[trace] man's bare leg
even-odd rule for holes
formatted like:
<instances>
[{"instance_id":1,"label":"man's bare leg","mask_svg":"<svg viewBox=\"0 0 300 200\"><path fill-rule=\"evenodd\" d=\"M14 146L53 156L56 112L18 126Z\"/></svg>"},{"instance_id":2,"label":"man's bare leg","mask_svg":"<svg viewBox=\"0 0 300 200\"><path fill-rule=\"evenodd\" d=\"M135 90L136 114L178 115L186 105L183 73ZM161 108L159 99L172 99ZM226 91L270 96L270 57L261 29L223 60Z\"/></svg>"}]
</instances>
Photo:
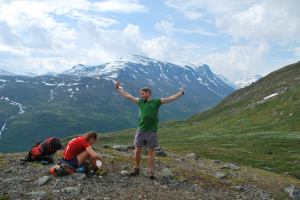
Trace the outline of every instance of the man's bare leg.
<instances>
[{"instance_id":1,"label":"man's bare leg","mask_svg":"<svg viewBox=\"0 0 300 200\"><path fill-rule=\"evenodd\" d=\"M79 166L83 164L88 160L89 156L88 152L86 151L85 151L81 152L81 153L77 155L78 165Z\"/></svg>"},{"instance_id":2,"label":"man's bare leg","mask_svg":"<svg viewBox=\"0 0 300 200\"><path fill-rule=\"evenodd\" d=\"M149 176L153 175L154 177L154 173L155 157L155 149L153 148L148 148L148 170Z\"/></svg>"},{"instance_id":3,"label":"man's bare leg","mask_svg":"<svg viewBox=\"0 0 300 200\"><path fill-rule=\"evenodd\" d=\"M141 159L142 147L135 147L135 149L134 162L135 162L133 171L129 174L132 176L136 176L139 175L140 169Z\"/></svg>"},{"instance_id":4,"label":"man's bare leg","mask_svg":"<svg viewBox=\"0 0 300 200\"><path fill-rule=\"evenodd\" d=\"M136 147L135 150L135 154L134 158L135 162L135 166L133 166L137 169L139 169L140 168L141 160L142 147Z\"/></svg>"}]
</instances>

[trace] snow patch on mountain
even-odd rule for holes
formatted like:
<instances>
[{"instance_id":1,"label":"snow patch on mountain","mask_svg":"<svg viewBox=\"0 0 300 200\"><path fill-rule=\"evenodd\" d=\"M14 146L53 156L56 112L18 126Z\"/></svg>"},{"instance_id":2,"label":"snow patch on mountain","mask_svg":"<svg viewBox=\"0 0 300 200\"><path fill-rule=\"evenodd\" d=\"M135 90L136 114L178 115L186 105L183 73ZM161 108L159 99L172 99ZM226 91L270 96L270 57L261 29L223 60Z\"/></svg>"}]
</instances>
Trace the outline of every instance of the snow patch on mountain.
<instances>
[{"instance_id":1,"label":"snow patch on mountain","mask_svg":"<svg viewBox=\"0 0 300 200\"><path fill-rule=\"evenodd\" d=\"M56 86L57 84L56 83L54 84L52 83L42 82L44 85L49 86Z\"/></svg>"},{"instance_id":2,"label":"snow patch on mountain","mask_svg":"<svg viewBox=\"0 0 300 200\"><path fill-rule=\"evenodd\" d=\"M273 94L272 94L263 98L265 100L269 99L278 95L280 93L275 93Z\"/></svg>"},{"instance_id":3,"label":"snow patch on mountain","mask_svg":"<svg viewBox=\"0 0 300 200\"><path fill-rule=\"evenodd\" d=\"M239 81L236 81L235 84L238 88L243 88L250 85L255 82L261 78L263 77L259 75L255 75L254 77L248 77L243 79Z\"/></svg>"},{"instance_id":4,"label":"snow patch on mountain","mask_svg":"<svg viewBox=\"0 0 300 200\"><path fill-rule=\"evenodd\" d=\"M12 115L9 119L5 121L0 130L0 140L1 138L1 133L2 135L4 131L7 130L7 125L8 121L13 119L18 115L20 115L24 113L25 111L24 112L25 107L22 104L12 100L8 97L1 96L0 100L6 101L11 105L17 106L19 109L18 113L14 115Z\"/></svg>"},{"instance_id":5,"label":"snow patch on mountain","mask_svg":"<svg viewBox=\"0 0 300 200\"><path fill-rule=\"evenodd\" d=\"M0 130L0 138L1 140L1 136L4 131L6 127L6 123L5 121Z\"/></svg>"},{"instance_id":6,"label":"snow patch on mountain","mask_svg":"<svg viewBox=\"0 0 300 200\"><path fill-rule=\"evenodd\" d=\"M9 72L4 70L0 69L0 75L3 76L15 76L15 74Z\"/></svg>"}]
</instances>

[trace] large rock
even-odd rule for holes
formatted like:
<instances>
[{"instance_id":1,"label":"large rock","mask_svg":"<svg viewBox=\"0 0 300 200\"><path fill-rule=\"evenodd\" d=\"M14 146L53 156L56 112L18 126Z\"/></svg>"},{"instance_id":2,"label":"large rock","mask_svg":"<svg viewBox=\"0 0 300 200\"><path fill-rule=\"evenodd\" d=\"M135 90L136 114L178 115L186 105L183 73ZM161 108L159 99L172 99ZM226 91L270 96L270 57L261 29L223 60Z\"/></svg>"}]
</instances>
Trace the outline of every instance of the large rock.
<instances>
[{"instance_id":1,"label":"large rock","mask_svg":"<svg viewBox=\"0 0 300 200\"><path fill-rule=\"evenodd\" d=\"M48 176L44 176L40 178L37 180L37 185L40 186L45 185L50 179L50 177Z\"/></svg>"},{"instance_id":2,"label":"large rock","mask_svg":"<svg viewBox=\"0 0 300 200\"><path fill-rule=\"evenodd\" d=\"M293 185L290 186L284 189L286 193L287 192L289 195L289 197L295 200L300 200L300 189L296 187Z\"/></svg>"}]
</instances>

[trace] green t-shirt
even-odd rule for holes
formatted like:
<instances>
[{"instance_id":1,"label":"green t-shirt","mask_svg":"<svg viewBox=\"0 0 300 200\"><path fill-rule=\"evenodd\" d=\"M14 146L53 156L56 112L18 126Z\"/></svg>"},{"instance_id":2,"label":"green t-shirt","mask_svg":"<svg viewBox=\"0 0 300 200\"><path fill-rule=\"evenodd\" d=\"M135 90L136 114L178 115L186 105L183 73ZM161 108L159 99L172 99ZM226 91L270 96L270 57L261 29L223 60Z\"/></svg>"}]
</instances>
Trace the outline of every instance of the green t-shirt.
<instances>
[{"instance_id":1,"label":"green t-shirt","mask_svg":"<svg viewBox=\"0 0 300 200\"><path fill-rule=\"evenodd\" d=\"M161 104L161 100L159 99L153 99L149 101L144 101L143 99L139 99L139 104L138 102L139 110L139 126L138 130L143 131L151 131L156 132L158 128L158 124L159 120L158 116L159 108Z\"/></svg>"}]
</instances>

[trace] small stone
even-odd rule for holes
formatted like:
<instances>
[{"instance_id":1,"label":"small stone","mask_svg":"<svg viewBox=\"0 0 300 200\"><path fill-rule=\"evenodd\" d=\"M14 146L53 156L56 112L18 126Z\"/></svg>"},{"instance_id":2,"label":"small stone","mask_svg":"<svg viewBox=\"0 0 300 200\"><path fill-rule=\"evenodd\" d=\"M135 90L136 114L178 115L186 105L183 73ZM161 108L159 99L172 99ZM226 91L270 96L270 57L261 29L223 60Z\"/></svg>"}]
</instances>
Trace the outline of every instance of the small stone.
<instances>
[{"instance_id":1,"label":"small stone","mask_svg":"<svg viewBox=\"0 0 300 200\"><path fill-rule=\"evenodd\" d=\"M215 163L220 164L222 162L219 160L213 160Z\"/></svg>"},{"instance_id":2,"label":"small stone","mask_svg":"<svg viewBox=\"0 0 300 200\"><path fill-rule=\"evenodd\" d=\"M73 196L79 195L80 193L80 188L78 187L65 187L67 188L63 188L62 191L63 192Z\"/></svg>"},{"instance_id":3,"label":"small stone","mask_svg":"<svg viewBox=\"0 0 300 200\"><path fill-rule=\"evenodd\" d=\"M224 165L220 168L223 169L229 169L234 170L238 170L241 168L237 165L232 163L228 163Z\"/></svg>"},{"instance_id":4,"label":"small stone","mask_svg":"<svg viewBox=\"0 0 300 200\"><path fill-rule=\"evenodd\" d=\"M135 145L133 143L132 145L128 145L126 148L129 150L134 150L135 149Z\"/></svg>"},{"instance_id":5,"label":"small stone","mask_svg":"<svg viewBox=\"0 0 300 200\"><path fill-rule=\"evenodd\" d=\"M167 157L167 153L160 147L156 147L158 148L155 148L155 152L156 156L163 157Z\"/></svg>"},{"instance_id":6,"label":"small stone","mask_svg":"<svg viewBox=\"0 0 300 200\"><path fill-rule=\"evenodd\" d=\"M44 176L40 178L37 180L37 185L40 186L45 185L50 179L50 177L48 176Z\"/></svg>"},{"instance_id":7,"label":"small stone","mask_svg":"<svg viewBox=\"0 0 300 200\"><path fill-rule=\"evenodd\" d=\"M213 175L217 178L219 179L223 179L227 176L225 174L220 172L217 172Z\"/></svg>"},{"instance_id":8,"label":"small stone","mask_svg":"<svg viewBox=\"0 0 300 200\"><path fill-rule=\"evenodd\" d=\"M77 180L81 181L87 178L86 175L87 174L81 173L74 173L74 175L73 173L71 177Z\"/></svg>"},{"instance_id":9,"label":"small stone","mask_svg":"<svg viewBox=\"0 0 300 200\"><path fill-rule=\"evenodd\" d=\"M167 168L163 168L165 169L162 169L161 175L163 176L161 177L168 178L172 178L174 176L171 170Z\"/></svg>"},{"instance_id":10,"label":"small stone","mask_svg":"<svg viewBox=\"0 0 300 200\"><path fill-rule=\"evenodd\" d=\"M14 178L9 178L4 180L3 183L19 182L23 181L24 179L20 177L12 177Z\"/></svg>"},{"instance_id":11,"label":"small stone","mask_svg":"<svg viewBox=\"0 0 300 200\"><path fill-rule=\"evenodd\" d=\"M10 168L6 170L5 169L4 173L11 173L13 171L12 168Z\"/></svg>"},{"instance_id":12,"label":"small stone","mask_svg":"<svg viewBox=\"0 0 300 200\"><path fill-rule=\"evenodd\" d=\"M290 186L284 189L286 193L287 192L289 195L289 197L295 200L300 200L300 189L296 187L293 185Z\"/></svg>"},{"instance_id":13,"label":"small stone","mask_svg":"<svg viewBox=\"0 0 300 200\"><path fill-rule=\"evenodd\" d=\"M185 158L197 160L199 157L199 156L194 153L188 153L190 154L186 154L185 157Z\"/></svg>"},{"instance_id":14,"label":"small stone","mask_svg":"<svg viewBox=\"0 0 300 200\"><path fill-rule=\"evenodd\" d=\"M111 198L109 197L104 197L103 200L111 200Z\"/></svg>"},{"instance_id":15,"label":"small stone","mask_svg":"<svg viewBox=\"0 0 300 200\"><path fill-rule=\"evenodd\" d=\"M31 196L35 199L41 199L47 195L46 192L42 191L38 191L34 192L30 192L25 195Z\"/></svg>"},{"instance_id":16,"label":"small stone","mask_svg":"<svg viewBox=\"0 0 300 200\"><path fill-rule=\"evenodd\" d=\"M245 190L243 186L237 185L239 186L231 186L231 188L239 191L244 191Z\"/></svg>"},{"instance_id":17,"label":"small stone","mask_svg":"<svg viewBox=\"0 0 300 200\"><path fill-rule=\"evenodd\" d=\"M272 168L270 167L263 167L264 170L268 171L272 171Z\"/></svg>"},{"instance_id":18,"label":"small stone","mask_svg":"<svg viewBox=\"0 0 300 200\"><path fill-rule=\"evenodd\" d=\"M120 173L124 176L129 176L129 172L125 170L122 170Z\"/></svg>"}]
</instances>

